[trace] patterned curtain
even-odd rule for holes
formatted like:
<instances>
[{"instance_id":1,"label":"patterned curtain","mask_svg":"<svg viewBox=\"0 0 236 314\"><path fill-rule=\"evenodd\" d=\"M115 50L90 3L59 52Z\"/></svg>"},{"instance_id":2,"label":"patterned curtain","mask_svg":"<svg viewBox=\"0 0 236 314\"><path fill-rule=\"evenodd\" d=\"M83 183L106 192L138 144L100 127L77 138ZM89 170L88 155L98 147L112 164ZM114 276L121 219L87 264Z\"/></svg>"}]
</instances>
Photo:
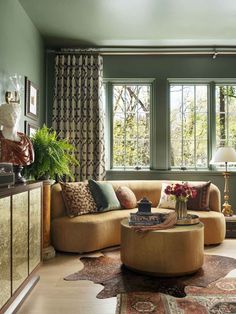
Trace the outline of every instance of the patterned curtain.
<instances>
[{"instance_id":1,"label":"patterned curtain","mask_svg":"<svg viewBox=\"0 0 236 314\"><path fill-rule=\"evenodd\" d=\"M102 57L98 55L86 54L74 55L57 55L55 59L55 91L53 107L53 127L62 138L67 138L71 144L75 146L75 157L79 160L80 164L78 167L74 167L73 171L76 181L83 181L90 178L98 180L103 180L105 176L105 165L104 126L104 119L101 93L102 89L103 63Z\"/></svg>"}]
</instances>

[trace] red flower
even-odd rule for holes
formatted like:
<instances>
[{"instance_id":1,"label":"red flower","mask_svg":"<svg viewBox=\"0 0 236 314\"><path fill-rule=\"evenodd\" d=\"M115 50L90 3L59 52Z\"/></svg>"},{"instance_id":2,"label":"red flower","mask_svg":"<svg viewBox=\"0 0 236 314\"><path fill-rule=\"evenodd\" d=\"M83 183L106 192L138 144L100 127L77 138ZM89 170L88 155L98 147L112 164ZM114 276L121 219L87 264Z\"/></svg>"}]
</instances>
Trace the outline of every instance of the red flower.
<instances>
[{"instance_id":1,"label":"red flower","mask_svg":"<svg viewBox=\"0 0 236 314\"><path fill-rule=\"evenodd\" d=\"M168 195L170 195L176 198L183 199L181 200L187 201L188 198L195 198L197 194L197 190L193 187L189 186L187 182L185 182L181 184L177 183L169 185L165 188L164 192Z\"/></svg>"}]
</instances>

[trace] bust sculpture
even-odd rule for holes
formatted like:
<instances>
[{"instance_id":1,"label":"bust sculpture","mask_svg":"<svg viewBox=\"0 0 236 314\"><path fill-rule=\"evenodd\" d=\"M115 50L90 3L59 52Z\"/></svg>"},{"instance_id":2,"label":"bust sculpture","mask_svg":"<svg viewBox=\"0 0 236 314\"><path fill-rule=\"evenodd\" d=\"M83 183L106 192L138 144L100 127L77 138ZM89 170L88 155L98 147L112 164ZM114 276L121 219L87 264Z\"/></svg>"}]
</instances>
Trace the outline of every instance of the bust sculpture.
<instances>
[{"instance_id":1,"label":"bust sculpture","mask_svg":"<svg viewBox=\"0 0 236 314\"><path fill-rule=\"evenodd\" d=\"M8 104L5 103L0 106L0 125L2 126L2 130L0 132L0 162L5 162L12 163L15 168L22 170L23 166L31 164L34 160L34 152L32 144L29 138L23 133L17 132L21 111L20 104L16 103L12 103ZM16 182L25 182L25 179L21 177L19 170L16 176Z\"/></svg>"}]
</instances>

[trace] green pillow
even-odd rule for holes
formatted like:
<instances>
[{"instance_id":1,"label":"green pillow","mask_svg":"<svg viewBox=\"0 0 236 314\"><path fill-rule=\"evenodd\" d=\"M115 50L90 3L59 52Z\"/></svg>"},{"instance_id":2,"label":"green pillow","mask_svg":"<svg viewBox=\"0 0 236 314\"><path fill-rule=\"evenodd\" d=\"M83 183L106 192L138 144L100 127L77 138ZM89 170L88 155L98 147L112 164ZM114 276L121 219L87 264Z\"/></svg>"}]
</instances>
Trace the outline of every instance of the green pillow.
<instances>
[{"instance_id":1,"label":"green pillow","mask_svg":"<svg viewBox=\"0 0 236 314\"><path fill-rule=\"evenodd\" d=\"M97 205L97 210L100 211L105 211L121 209L121 206L113 188L111 184L106 182L97 182L91 179L88 182L90 190L95 201Z\"/></svg>"}]
</instances>

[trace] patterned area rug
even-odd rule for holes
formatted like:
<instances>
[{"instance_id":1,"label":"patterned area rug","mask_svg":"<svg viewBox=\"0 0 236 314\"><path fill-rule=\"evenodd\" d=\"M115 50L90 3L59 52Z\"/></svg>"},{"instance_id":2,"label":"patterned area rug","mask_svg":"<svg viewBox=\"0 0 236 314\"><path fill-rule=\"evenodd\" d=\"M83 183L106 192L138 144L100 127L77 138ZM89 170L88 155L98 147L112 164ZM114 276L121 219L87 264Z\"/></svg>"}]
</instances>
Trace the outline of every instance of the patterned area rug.
<instances>
[{"instance_id":1,"label":"patterned area rug","mask_svg":"<svg viewBox=\"0 0 236 314\"><path fill-rule=\"evenodd\" d=\"M186 286L191 286L206 287L211 283L227 275L231 270L236 269L236 259L214 255L204 255L204 265L199 271L192 275L170 278L157 277L140 274L132 271L123 266L120 259L120 251L114 251L111 256L104 255L100 257L83 257L79 259L84 263L84 268L80 271L68 276L63 279L72 281L79 280L90 280L96 283L103 285L104 289L96 297L100 299L114 297L119 294L133 292L158 292L172 296L182 298L186 296L185 289Z\"/></svg>"},{"instance_id":2,"label":"patterned area rug","mask_svg":"<svg viewBox=\"0 0 236 314\"><path fill-rule=\"evenodd\" d=\"M211 284L206 288L195 287L189 286L185 288L187 296L183 298L176 298L172 296L160 293L140 292L133 292L118 295L117 300L117 305L116 314L136 314L140 313L155 314L205 314L230 314L236 313L236 278L224 278Z\"/></svg>"}]
</instances>

